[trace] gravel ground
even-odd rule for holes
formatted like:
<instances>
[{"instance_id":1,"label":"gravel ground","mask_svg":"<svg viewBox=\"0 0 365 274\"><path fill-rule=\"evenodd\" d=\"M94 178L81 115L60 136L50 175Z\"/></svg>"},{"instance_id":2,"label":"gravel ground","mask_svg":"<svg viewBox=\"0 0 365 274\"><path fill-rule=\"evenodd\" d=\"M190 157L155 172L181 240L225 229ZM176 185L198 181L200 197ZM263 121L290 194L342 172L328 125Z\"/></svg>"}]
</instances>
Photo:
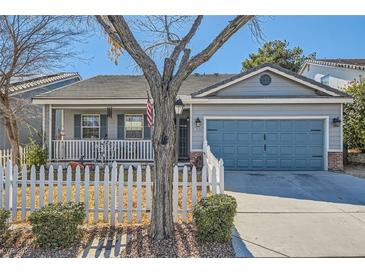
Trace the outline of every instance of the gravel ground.
<instances>
[{"instance_id":1,"label":"gravel ground","mask_svg":"<svg viewBox=\"0 0 365 274\"><path fill-rule=\"evenodd\" d=\"M134 258L139 257L209 257L213 258L224 257L234 257L234 253L231 241L225 244L209 243L203 243L196 240L196 231L194 225L190 223L183 223L175 225L175 235L174 239L155 242L151 242L148 235L149 229L149 225L120 226L113 228L105 226L87 226L83 227L82 237L75 245L68 249L53 251L35 247L33 243L34 239L32 235L29 227L25 226L12 229L10 237L4 242L0 244L0 257L60 257L80 257L91 243L106 239L112 239L121 238L124 233L128 239L125 248L120 250L120 257Z\"/></svg>"}]
</instances>

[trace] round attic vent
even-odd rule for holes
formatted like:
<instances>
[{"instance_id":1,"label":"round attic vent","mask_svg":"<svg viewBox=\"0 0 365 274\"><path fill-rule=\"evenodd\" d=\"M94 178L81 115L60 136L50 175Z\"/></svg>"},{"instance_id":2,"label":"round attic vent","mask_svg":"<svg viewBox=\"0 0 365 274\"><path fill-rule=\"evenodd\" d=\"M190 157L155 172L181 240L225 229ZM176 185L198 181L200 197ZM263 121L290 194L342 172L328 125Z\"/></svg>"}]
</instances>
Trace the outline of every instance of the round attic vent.
<instances>
[{"instance_id":1,"label":"round attic vent","mask_svg":"<svg viewBox=\"0 0 365 274\"><path fill-rule=\"evenodd\" d=\"M271 77L267 74L262 74L264 75L260 76L259 80L262 85L266 86L270 84L271 82Z\"/></svg>"}]
</instances>

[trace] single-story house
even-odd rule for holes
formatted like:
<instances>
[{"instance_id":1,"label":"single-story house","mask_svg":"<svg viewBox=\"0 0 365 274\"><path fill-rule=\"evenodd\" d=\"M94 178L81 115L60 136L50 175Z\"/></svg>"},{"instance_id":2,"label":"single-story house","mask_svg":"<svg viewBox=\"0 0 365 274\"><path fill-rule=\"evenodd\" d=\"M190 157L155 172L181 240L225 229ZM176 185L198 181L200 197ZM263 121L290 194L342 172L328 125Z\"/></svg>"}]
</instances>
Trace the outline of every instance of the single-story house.
<instances>
[{"instance_id":1,"label":"single-story house","mask_svg":"<svg viewBox=\"0 0 365 274\"><path fill-rule=\"evenodd\" d=\"M345 88L354 81L358 81L361 79L365 80L365 59L309 59L304 62L300 69L298 73L305 77L313 79L321 83L332 87L341 90Z\"/></svg>"},{"instance_id":2,"label":"single-story house","mask_svg":"<svg viewBox=\"0 0 365 274\"><path fill-rule=\"evenodd\" d=\"M201 155L205 140L217 158L223 158L225 170L335 170L342 169L342 104L352 102L351 96L338 90L272 64L265 64L239 74L193 74L185 80L177 96L184 102L184 111L179 117L179 161L185 161L194 155ZM43 105L44 132L47 137L46 145L49 149L49 160L58 162L82 159L86 161L114 160L120 162L145 162L154 160L151 142L151 131L146 122L147 83L143 76L105 76L101 75L34 97L33 103ZM61 118L62 133L58 134L55 129L55 118L58 114Z\"/></svg>"},{"instance_id":3,"label":"single-story house","mask_svg":"<svg viewBox=\"0 0 365 274\"><path fill-rule=\"evenodd\" d=\"M41 143L42 123L42 107L37 105L31 104L32 97L36 96L48 91L68 85L80 80L81 80L79 73L67 72L44 75L38 74L28 74L21 77L16 77L11 83L11 94L10 98L14 100L21 100L21 104L24 106L19 117L19 136L21 145L24 145L28 143L30 138L34 139L37 142ZM1 118L0 121L0 149L7 149L11 146L7 136L5 127Z\"/></svg>"}]
</instances>

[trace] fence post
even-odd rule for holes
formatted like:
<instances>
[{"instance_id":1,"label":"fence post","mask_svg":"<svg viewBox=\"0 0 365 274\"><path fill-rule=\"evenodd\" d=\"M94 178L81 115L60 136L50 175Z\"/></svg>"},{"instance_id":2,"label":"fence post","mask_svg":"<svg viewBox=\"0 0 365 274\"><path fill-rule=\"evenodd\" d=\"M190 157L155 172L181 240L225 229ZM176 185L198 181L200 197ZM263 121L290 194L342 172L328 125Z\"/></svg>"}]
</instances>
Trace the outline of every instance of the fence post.
<instances>
[{"instance_id":1,"label":"fence post","mask_svg":"<svg viewBox=\"0 0 365 274\"><path fill-rule=\"evenodd\" d=\"M142 220L142 200L141 196L142 184L142 174L141 167L142 166L138 165L137 170L137 222L139 222L139 224Z\"/></svg>"},{"instance_id":2,"label":"fence post","mask_svg":"<svg viewBox=\"0 0 365 274\"><path fill-rule=\"evenodd\" d=\"M110 212L111 226L115 226L115 215L116 201L115 197L116 193L115 189L116 189L117 171L117 163L115 162L114 161L112 165L111 180L111 188L110 207Z\"/></svg>"},{"instance_id":3,"label":"fence post","mask_svg":"<svg viewBox=\"0 0 365 274\"><path fill-rule=\"evenodd\" d=\"M4 207L7 211L8 210L10 209L11 199L11 194L10 196L11 190L11 162L8 160L6 164L5 171L5 203Z\"/></svg>"},{"instance_id":4,"label":"fence post","mask_svg":"<svg viewBox=\"0 0 365 274\"><path fill-rule=\"evenodd\" d=\"M179 189L178 182L178 167L179 166L175 165L173 173L173 216L174 222L177 222L178 220L178 187Z\"/></svg>"},{"instance_id":5,"label":"fence post","mask_svg":"<svg viewBox=\"0 0 365 274\"><path fill-rule=\"evenodd\" d=\"M18 167L16 164L13 169L13 173L12 192L12 220L15 221L17 220L17 196L18 178Z\"/></svg>"},{"instance_id":6,"label":"fence post","mask_svg":"<svg viewBox=\"0 0 365 274\"><path fill-rule=\"evenodd\" d=\"M118 223L121 223L123 220L123 214L124 192L124 168L122 164L119 168L119 172L118 189Z\"/></svg>"},{"instance_id":7,"label":"fence post","mask_svg":"<svg viewBox=\"0 0 365 274\"><path fill-rule=\"evenodd\" d=\"M219 179L220 189L220 193L222 193L223 195L225 186L224 183L224 164L223 159L220 159L219 162Z\"/></svg>"}]
</instances>

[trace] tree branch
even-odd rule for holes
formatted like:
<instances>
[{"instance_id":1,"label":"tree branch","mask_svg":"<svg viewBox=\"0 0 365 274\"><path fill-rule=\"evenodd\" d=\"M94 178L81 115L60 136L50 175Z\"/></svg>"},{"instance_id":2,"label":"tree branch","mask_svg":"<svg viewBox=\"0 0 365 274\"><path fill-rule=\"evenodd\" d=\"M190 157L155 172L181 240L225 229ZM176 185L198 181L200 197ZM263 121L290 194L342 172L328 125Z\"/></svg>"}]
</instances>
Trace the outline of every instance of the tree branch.
<instances>
[{"instance_id":1,"label":"tree branch","mask_svg":"<svg viewBox=\"0 0 365 274\"><path fill-rule=\"evenodd\" d=\"M180 86L183 80L184 80L199 66L210 59L215 53L226 41L244 25L255 17L252 15L242 15L234 18L217 36L206 48L196 55L188 62L184 65L180 67L173 80Z\"/></svg>"}]
</instances>

